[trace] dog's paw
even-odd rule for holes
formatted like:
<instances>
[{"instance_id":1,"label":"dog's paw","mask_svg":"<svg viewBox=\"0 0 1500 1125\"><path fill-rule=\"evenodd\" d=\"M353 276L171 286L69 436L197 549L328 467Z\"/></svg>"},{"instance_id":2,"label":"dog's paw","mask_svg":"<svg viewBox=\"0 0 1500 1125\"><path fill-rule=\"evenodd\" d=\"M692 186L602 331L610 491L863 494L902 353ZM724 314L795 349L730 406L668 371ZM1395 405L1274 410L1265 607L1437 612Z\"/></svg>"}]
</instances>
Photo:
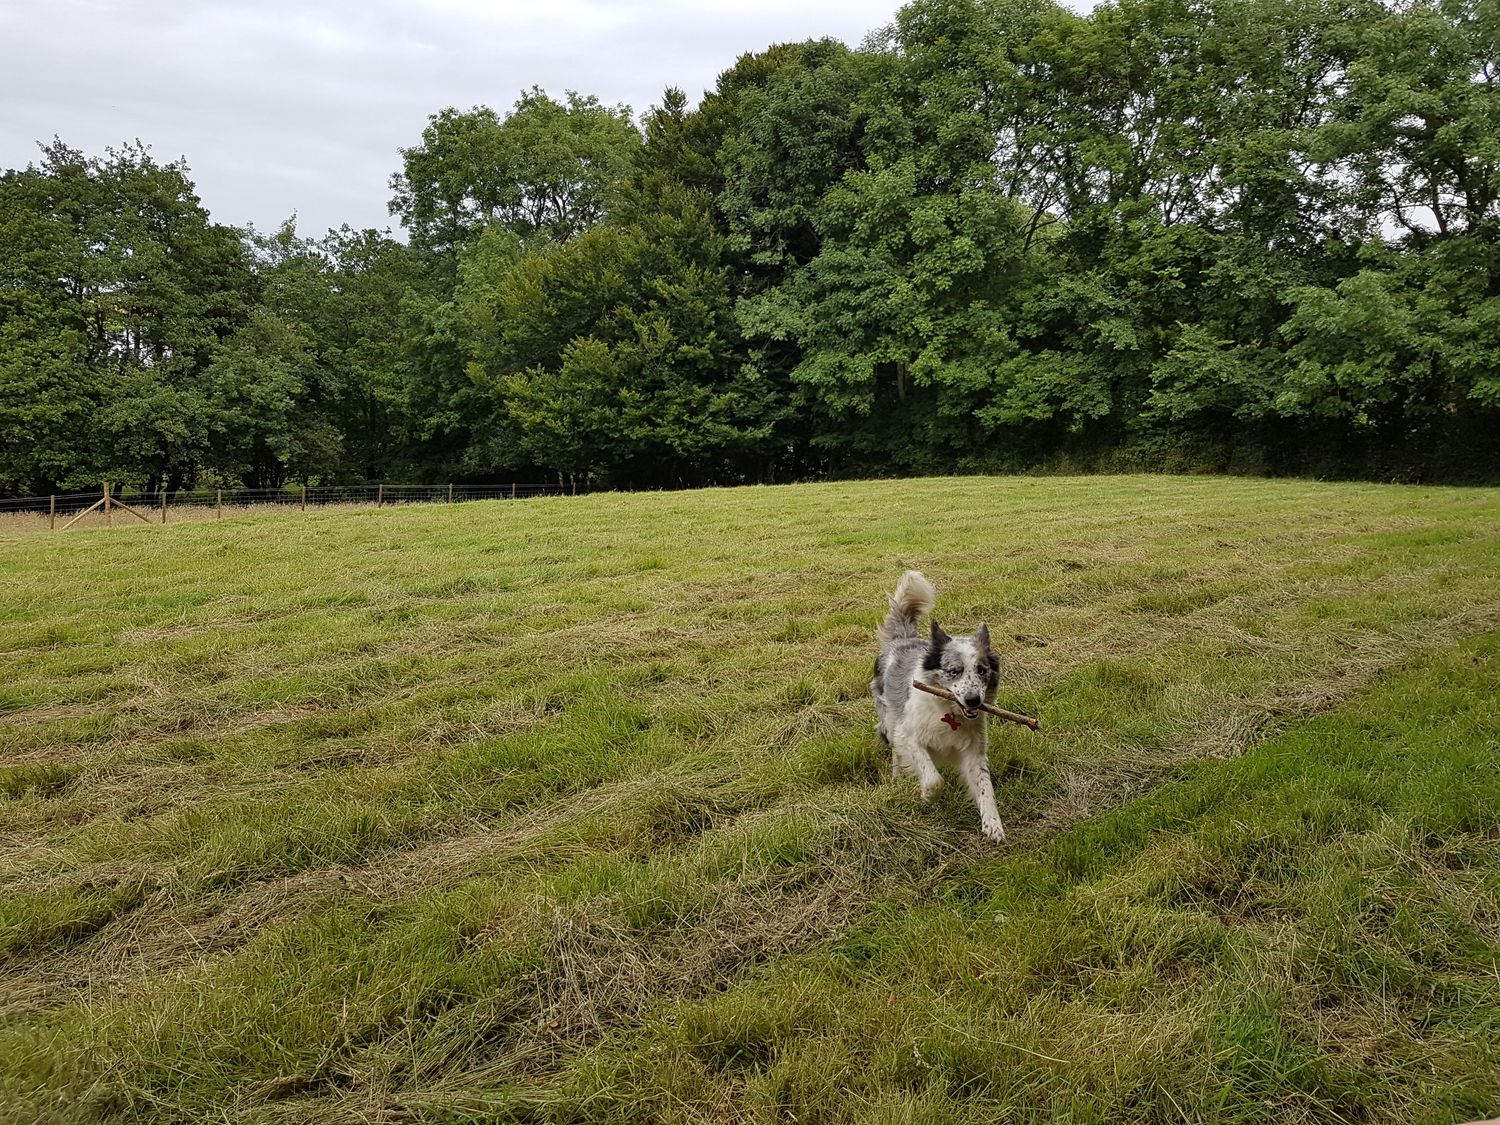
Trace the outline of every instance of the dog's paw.
<instances>
[{"instance_id":1,"label":"dog's paw","mask_svg":"<svg viewBox=\"0 0 1500 1125\"><path fill-rule=\"evenodd\" d=\"M981 832L988 841L995 843L1002 843L1005 839L1005 833L1002 822L997 820L981 823Z\"/></svg>"},{"instance_id":2,"label":"dog's paw","mask_svg":"<svg viewBox=\"0 0 1500 1125\"><path fill-rule=\"evenodd\" d=\"M944 782L942 776L934 776L921 783L921 797L924 802L931 802L943 788Z\"/></svg>"}]
</instances>

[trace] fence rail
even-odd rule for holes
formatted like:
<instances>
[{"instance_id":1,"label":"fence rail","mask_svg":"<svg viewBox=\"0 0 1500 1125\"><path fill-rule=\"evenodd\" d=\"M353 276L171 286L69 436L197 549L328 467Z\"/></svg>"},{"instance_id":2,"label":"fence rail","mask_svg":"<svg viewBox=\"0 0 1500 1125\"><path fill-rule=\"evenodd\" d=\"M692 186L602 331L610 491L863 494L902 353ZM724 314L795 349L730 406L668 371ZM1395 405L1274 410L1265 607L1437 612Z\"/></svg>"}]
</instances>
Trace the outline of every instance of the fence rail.
<instances>
[{"instance_id":1,"label":"fence rail","mask_svg":"<svg viewBox=\"0 0 1500 1125\"><path fill-rule=\"evenodd\" d=\"M556 484L518 483L502 485L431 485L395 484L342 485L248 489L244 488L145 491L117 488L105 482L100 490L0 499L0 515L44 517L52 528L61 528L98 508L100 518L166 523L173 511L210 509L220 516L224 511L264 506L278 506L303 509L332 505L400 505L418 503L455 503L480 500L519 499L567 494L570 490Z\"/></svg>"}]
</instances>

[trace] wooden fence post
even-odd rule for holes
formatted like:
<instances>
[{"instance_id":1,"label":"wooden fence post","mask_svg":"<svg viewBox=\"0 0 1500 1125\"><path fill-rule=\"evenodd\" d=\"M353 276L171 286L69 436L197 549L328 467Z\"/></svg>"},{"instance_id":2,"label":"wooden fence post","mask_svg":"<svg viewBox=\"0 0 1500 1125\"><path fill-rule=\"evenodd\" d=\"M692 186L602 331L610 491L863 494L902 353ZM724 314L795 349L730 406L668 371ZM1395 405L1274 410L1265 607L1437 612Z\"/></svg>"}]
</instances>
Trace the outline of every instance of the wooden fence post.
<instances>
[{"instance_id":1,"label":"wooden fence post","mask_svg":"<svg viewBox=\"0 0 1500 1125\"><path fill-rule=\"evenodd\" d=\"M216 519L222 519L222 488L218 488L216 494Z\"/></svg>"},{"instance_id":2,"label":"wooden fence post","mask_svg":"<svg viewBox=\"0 0 1500 1125\"><path fill-rule=\"evenodd\" d=\"M55 530L56 508L56 494L51 494L49 504L49 530Z\"/></svg>"},{"instance_id":3,"label":"wooden fence post","mask_svg":"<svg viewBox=\"0 0 1500 1125\"><path fill-rule=\"evenodd\" d=\"M305 512L307 507L307 487L304 483L301 487L301 510Z\"/></svg>"},{"instance_id":4,"label":"wooden fence post","mask_svg":"<svg viewBox=\"0 0 1500 1125\"><path fill-rule=\"evenodd\" d=\"M448 485L447 496L447 502L451 504L453 501L453 485L450 481Z\"/></svg>"},{"instance_id":5,"label":"wooden fence post","mask_svg":"<svg viewBox=\"0 0 1500 1125\"><path fill-rule=\"evenodd\" d=\"M383 505L383 483L377 484L377 505L378 507Z\"/></svg>"},{"instance_id":6,"label":"wooden fence post","mask_svg":"<svg viewBox=\"0 0 1500 1125\"><path fill-rule=\"evenodd\" d=\"M167 521L167 493L164 486L160 492L160 521L164 526Z\"/></svg>"},{"instance_id":7,"label":"wooden fence post","mask_svg":"<svg viewBox=\"0 0 1500 1125\"><path fill-rule=\"evenodd\" d=\"M517 486L514 481L512 484L510 499L516 499L517 491Z\"/></svg>"},{"instance_id":8,"label":"wooden fence post","mask_svg":"<svg viewBox=\"0 0 1500 1125\"><path fill-rule=\"evenodd\" d=\"M103 504L107 520L107 526L112 527L113 522L110 489L110 484L107 480L103 482Z\"/></svg>"}]
</instances>

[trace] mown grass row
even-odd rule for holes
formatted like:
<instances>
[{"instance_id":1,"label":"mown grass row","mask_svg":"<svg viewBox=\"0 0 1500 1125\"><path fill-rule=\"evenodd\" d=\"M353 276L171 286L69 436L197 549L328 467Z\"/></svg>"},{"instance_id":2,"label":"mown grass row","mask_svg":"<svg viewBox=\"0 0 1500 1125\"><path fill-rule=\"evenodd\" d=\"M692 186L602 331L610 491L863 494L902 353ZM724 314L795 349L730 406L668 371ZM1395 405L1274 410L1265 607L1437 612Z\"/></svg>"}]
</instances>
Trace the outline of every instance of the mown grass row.
<instances>
[{"instance_id":1,"label":"mown grass row","mask_svg":"<svg viewBox=\"0 0 1500 1125\"><path fill-rule=\"evenodd\" d=\"M726 1104L757 1120L1121 1121L1125 1120L1454 1122L1492 1116L1500 1105L1500 632L1422 659L1333 711L1300 724L1238 760L1195 763L1181 780L1037 846L970 863L925 890L881 903L847 936L759 970L729 990L660 1007L644 1024L619 1031L541 1087L489 1073L488 1082L409 1095L411 1105L552 1121L709 1120Z\"/></svg>"},{"instance_id":2,"label":"mown grass row","mask_svg":"<svg viewBox=\"0 0 1500 1125\"><path fill-rule=\"evenodd\" d=\"M924 810L905 787L882 784L864 684L881 597L904 565L920 565L940 583L940 615L964 628L986 615L1006 639L1007 702L1042 713L1048 733L995 732L1000 804L1022 851L1211 755L1234 756L1279 727L1343 704L1383 672L1497 622L1495 493L1122 477L1087 481L937 481L552 501L435 511L323 514L287 527L268 520L0 544L7 630L0 660L0 792L5 792L0 911L0 1055L25 1061L0 1082L16 1120L95 1120L117 1112L166 1119L401 1115L576 1114L630 1088L665 1116L775 1115L761 1088L793 1063L779 1047L681 1083L612 1078L622 1058L687 1057L662 1013L797 965L851 933L887 940L992 862L959 795ZM838 1119L928 1096L881 1079L871 1091L787 1101ZM842 1051L885 1027L851 1021ZM932 1102L948 1114L968 1095Z\"/></svg>"}]
</instances>

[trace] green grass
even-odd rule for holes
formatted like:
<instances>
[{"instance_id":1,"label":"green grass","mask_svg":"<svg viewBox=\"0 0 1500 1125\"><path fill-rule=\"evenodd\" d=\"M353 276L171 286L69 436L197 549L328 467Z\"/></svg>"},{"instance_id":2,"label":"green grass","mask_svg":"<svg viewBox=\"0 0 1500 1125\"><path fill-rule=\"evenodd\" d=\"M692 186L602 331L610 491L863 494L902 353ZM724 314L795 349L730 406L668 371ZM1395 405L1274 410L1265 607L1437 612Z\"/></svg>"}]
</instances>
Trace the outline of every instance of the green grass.
<instances>
[{"instance_id":1,"label":"green grass","mask_svg":"<svg viewBox=\"0 0 1500 1125\"><path fill-rule=\"evenodd\" d=\"M1211 479L1121 478L930 480L327 512L0 538L0 1121L472 1121L1456 1121L1500 1112L1500 492ZM1001 703L1042 716L1043 733L996 725L991 756L1009 843L987 846L957 785L930 808L885 774L865 685L884 594L910 565L939 585L939 620L958 630L989 620L1005 663Z\"/></svg>"}]
</instances>

